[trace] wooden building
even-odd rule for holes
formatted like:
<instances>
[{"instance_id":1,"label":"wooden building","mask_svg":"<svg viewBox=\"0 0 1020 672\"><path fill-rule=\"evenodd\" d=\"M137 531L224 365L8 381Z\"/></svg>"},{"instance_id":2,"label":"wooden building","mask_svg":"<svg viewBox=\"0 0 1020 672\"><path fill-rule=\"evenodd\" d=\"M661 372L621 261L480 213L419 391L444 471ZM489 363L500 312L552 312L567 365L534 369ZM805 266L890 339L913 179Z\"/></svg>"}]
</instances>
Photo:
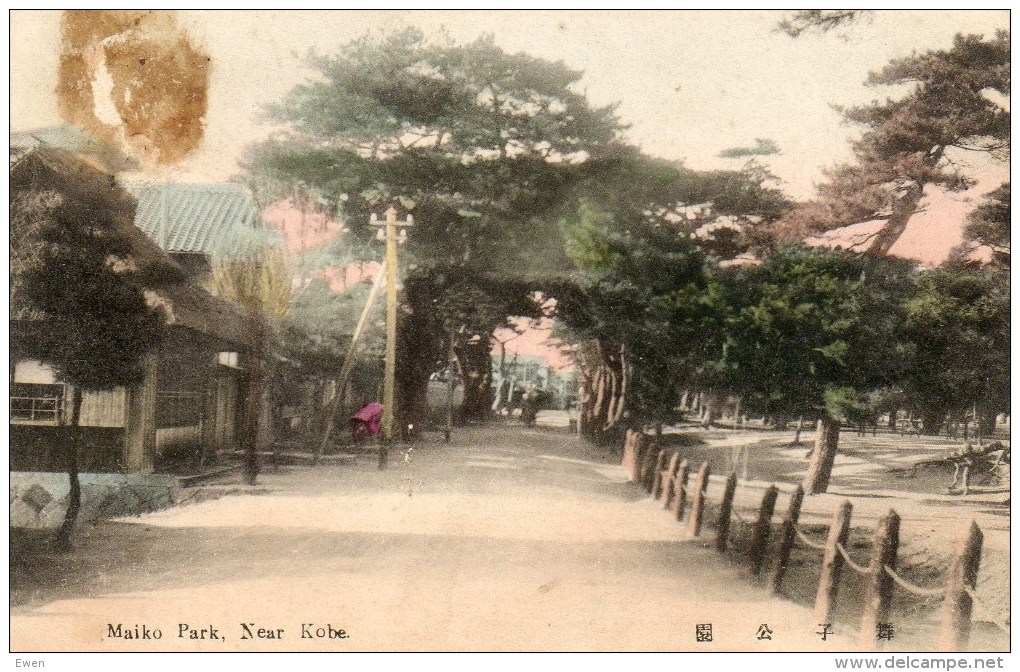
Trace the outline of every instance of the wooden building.
<instances>
[{"instance_id":1,"label":"wooden building","mask_svg":"<svg viewBox=\"0 0 1020 672\"><path fill-rule=\"evenodd\" d=\"M90 158L39 143L11 151L10 180L12 205L18 193L52 193L71 200L82 190L108 190L110 207L119 210L115 221L130 241L131 253L125 263L163 280L145 294L150 304L162 305L167 316L167 335L162 345L147 357L145 381L137 386L85 394L80 421L86 447L80 463L82 472L145 473L171 467L179 461L197 462L236 447L238 422L242 416L244 383L252 322L237 304L215 297L190 279L181 267L135 226L136 199ZM19 327L34 319L31 309L18 299L16 278L12 275L11 295L10 438L10 471L64 471L61 446L67 439L71 392L45 364L18 356ZM17 248L12 239L12 261L27 251Z\"/></svg>"}]
</instances>

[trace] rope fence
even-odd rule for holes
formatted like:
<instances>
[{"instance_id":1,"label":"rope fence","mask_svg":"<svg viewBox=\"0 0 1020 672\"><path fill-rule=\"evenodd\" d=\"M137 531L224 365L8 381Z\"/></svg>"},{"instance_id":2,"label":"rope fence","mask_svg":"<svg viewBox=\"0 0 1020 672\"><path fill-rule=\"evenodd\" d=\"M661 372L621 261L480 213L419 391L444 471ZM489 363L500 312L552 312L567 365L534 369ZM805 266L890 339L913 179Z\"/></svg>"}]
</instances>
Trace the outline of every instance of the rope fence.
<instances>
[{"instance_id":1,"label":"rope fence","mask_svg":"<svg viewBox=\"0 0 1020 672\"><path fill-rule=\"evenodd\" d=\"M850 568L859 573L865 575L870 573L870 567L861 565L853 561L847 550L839 543L836 544L836 549Z\"/></svg>"},{"instance_id":2,"label":"rope fence","mask_svg":"<svg viewBox=\"0 0 1020 672\"><path fill-rule=\"evenodd\" d=\"M757 576L767 569L766 587L774 595L779 595L795 543L822 553L822 561L814 607L814 615L823 622L832 620L844 565L861 576L865 583L859 632L859 643L862 650L873 650L876 645L876 626L887 622L894 588L922 598L942 598L938 624L937 651L948 652L967 650L974 608L982 613L983 618L1005 633L1010 634L1009 625L995 618L986 604L975 595L983 534L973 521L955 543L945 584L938 587L925 587L912 583L896 571L900 518L892 509L880 520L871 543L871 558L864 564L856 562L847 550L853 506L845 500L834 514L824 542L815 541L797 526L805 492L799 486L791 495L777 532L772 531L778 490L774 484L764 491L755 521L744 518L734 505L737 484L736 473L728 475L715 523L717 551L724 552L735 537L731 532L732 518L751 530L744 552L751 576ZM640 432L628 430L625 436L622 465L632 481L641 485L679 521L684 521L689 537L698 537L702 528L710 477L708 462L696 468L677 452L660 449L651 439Z\"/></svg>"},{"instance_id":3,"label":"rope fence","mask_svg":"<svg viewBox=\"0 0 1020 672\"><path fill-rule=\"evenodd\" d=\"M827 546L823 543L819 543L815 542L805 535L799 528L795 528L796 535L805 546L818 550L824 551Z\"/></svg>"},{"instance_id":4,"label":"rope fence","mask_svg":"<svg viewBox=\"0 0 1020 672\"><path fill-rule=\"evenodd\" d=\"M945 597L946 593L945 587L935 588L924 588L910 582L900 576L891 567L883 566L884 571L892 578L895 583L908 592L921 596L929 596Z\"/></svg>"}]
</instances>

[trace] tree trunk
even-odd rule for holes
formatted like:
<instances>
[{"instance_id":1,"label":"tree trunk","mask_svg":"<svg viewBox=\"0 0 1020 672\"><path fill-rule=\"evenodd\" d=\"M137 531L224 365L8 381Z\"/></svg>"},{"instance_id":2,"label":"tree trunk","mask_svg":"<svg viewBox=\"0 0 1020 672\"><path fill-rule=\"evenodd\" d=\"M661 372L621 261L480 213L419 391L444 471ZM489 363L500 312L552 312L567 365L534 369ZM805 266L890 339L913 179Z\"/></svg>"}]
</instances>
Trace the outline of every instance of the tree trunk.
<instances>
[{"instance_id":1,"label":"tree trunk","mask_svg":"<svg viewBox=\"0 0 1020 672\"><path fill-rule=\"evenodd\" d=\"M443 330L436 323L434 304L435 296L432 282L427 278L408 278L404 285L404 307L398 314L398 325L394 427L399 428L413 425L415 432L425 426L428 418L428 382L437 361L446 359L448 353L442 338Z\"/></svg>"},{"instance_id":2,"label":"tree trunk","mask_svg":"<svg viewBox=\"0 0 1020 672\"><path fill-rule=\"evenodd\" d=\"M795 437L793 443L793 445L797 446L801 445L801 437L803 426L803 416L799 416L798 421L796 427Z\"/></svg>"},{"instance_id":3,"label":"tree trunk","mask_svg":"<svg viewBox=\"0 0 1020 672\"><path fill-rule=\"evenodd\" d=\"M819 421L816 442L811 461L803 482L804 491L808 494L820 494L826 492L837 452L840 428L839 421L827 415L822 415Z\"/></svg>"},{"instance_id":4,"label":"tree trunk","mask_svg":"<svg viewBox=\"0 0 1020 672\"><path fill-rule=\"evenodd\" d=\"M588 439L601 444L612 444L620 434L620 421L627 407L628 372L623 347L605 347L595 339L579 346L577 353L580 376L580 432Z\"/></svg>"},{"instance_id":5,"label":"tree trunk","mask_svg":"<svg viewBox=\"0 0 1020 672\"><path fill-rule=\"evenodd\" d=\"M82 434L80 426L80 418L83 395L80 387L74 385L72 396L71 433L70 440L66 447L66 460L70 487L67 510L55 542L57 550L68 551L73 549L71 538L81 507L81 488L79 476L79 461L81 452Z\"/></svg>"},{"instance_id":6,"label":"tree trunk","mask_svg":"<svg viewBox=\"0 0 1020 672\"><path fill-rule=\"evenodd\" d=\"M921 412L922 428L922 434L928 436L937 436L943 424L945 413L942 409L926 409Z\"/></svg>"},{"instance_id":7,"label":"tree trunk","mask_svg":"<svg viewBox=\"0 0 1020 672\"><path fill-rule=\"evenodd\" d=\"M867 251L872 256L887 256L890 250L904 232L910 219L916 212L924 190L924 185L916 181L912 181L902 189L902 193L894 200L891 214Z\"/></svg>"},{"instance_id":8,"label":"tree trunk","mask_svg":"<svg viewBox=\"0 0 1020 672\"><path fill-rule=\"evenodd\" d=\"M715 393L710 390L704 394L704 404L700 424L706 429L711 427L715 420L717 413L715 399Z\"/></svg>"},{"instance_id":9,"label":"tree trunk","mask_svg":"<svg viewBox=\"0 0 1020 672\"><path fill-rule=\"evenodd\" d=\"M462 406L462 415L465 420L484 421L489 418L492 405L492 363L490 351L490 339L487 333L475 342L458 344L455 349L460 364L464 395Z\"/></svg>"},{"instance_id":10,"label":"tree trunk","mask_svg":"<svg viewBox=\"0 0 1020 672\"><path fill-rule=\"evenodd\" d=\"M978 434L982 437L990 437L994 435L996 426L997 414L993 411L979 411L978 418Z\"/></svg>"}]
</instances>

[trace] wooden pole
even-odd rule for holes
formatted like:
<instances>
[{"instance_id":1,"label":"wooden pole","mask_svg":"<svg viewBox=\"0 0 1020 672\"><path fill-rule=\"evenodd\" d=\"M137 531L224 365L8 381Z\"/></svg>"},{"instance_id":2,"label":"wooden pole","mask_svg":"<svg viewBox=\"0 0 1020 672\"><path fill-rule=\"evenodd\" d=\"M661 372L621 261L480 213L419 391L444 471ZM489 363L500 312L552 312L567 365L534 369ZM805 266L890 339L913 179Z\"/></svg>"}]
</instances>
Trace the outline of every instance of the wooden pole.
<instances>
[{"instance_id":1,"label":"wooden pole","mask_svg":"<svg viewBox=\"0 0 1020 672\"><path fill-rule=\"evenodd\" d=\"M683 519L689 473L689 461L685 459L681 461L678 470L677 475L674 479L674 495L671 507L675 518L678 522Z\"/></svg>"},{"instance_id":2,"label":"wooden pole","mask_svg":"<svg viewBox=\"0 0 1020 672\"><path fill-rule=\"evenodd\" d=\"M627 454L626 458L627 462L627 470L629 478L633 483L639 481L640 464L639 445L637 441L637 432L628 429L628 436L625 450Z\"/></svg>"},{"instance_id":3,"label":"wooden pole","mask_svg":"<svg viewBox=\"0 0 1020 672\"><path fill-rule=\"evenodd\" d=\"M664 508L669 508L672 499L674 495L674 489L676 476L680 461L680 455L678 451L674 451L664 475L663 486L661 497Z\"/></svg>"},{"instance_id":4,"label":"wooden pole","mask_svg":"<svg viewBox=\"0 0 1020 672\"><path fill-rule=\"evenodd\" d=\"M692 502L691 515L688 521L688 533L693 537L697 537L700 533L705 504L705 494L709 480L710 472L710 468L708 462L704 462L698 472L694 487L694 498Z\"/></svg>"},{"instance_id":5,"label":"wooden pole","mask_svg":"<svg viewBox=\"0 0 1020 672\"><path fill-rule=\"evenodd\" d=\"M397 303L397 210L391 206L386 212L386 333L382 427L382 439L380 443L379 470L385 469L388 457L388 451L394 441L396 339Z\"/></svg>"},{"instance_id":6,"label":"wooden pole","mask_svg":"<svg viewBox=\"0 0 1020 672\"><path fill-rule=\"evenodd\" d=\"M633 430L627 429L624 436L623 447L623 453L621 465L630 480L634 480L634 465L635 459L633 448Z\"/></svg>"},{"instance_id":7,"label":"wooden pole","mask_svg":"<svg viewBox=\"0 0 1020 672\"><path fill-rule=\"evenodd\" d=\"M263 368L266 323L258 300L252 300L251 311L252 328L248 375L245 386L246 390L243 424L244 439L246 446L243 474L245 485L255 485L260 471L259 456L259 444L260 416L264 391Z\"/></svg>"},{"instance_id":8,"label":"wooden pole","mask_svg":"<svg viewBox=\"0 0 1020 672\"><path fill-rule=\"evenodd\" d=\"M970 635L973 601L968 591L975 588L980 561L983 539L983 533L973 520L964 533L956 542L953 559L950 566L942 609L937 646L940 652L955 652L967 650Z\"/></svg>"},{"instance_id":9,"label":"wooden pole","mask_svg":"<svg viewBox=\"0 0 1020 672\"><path fill-rule=\"evenodd\" d=\"M732 507L737 481L736 473L730 473L727 479L723 498L721 503L717 520L717 530L716 547L719 552L725 552L727 547Z\"/></svg>"},{"instance_id":10,"label":"wooden pole","mask_svg":"<svg viewBox=\"0 0 1020 672\"><path fill-rule=\"evenodd\" d=\"M773 566L768 581L767 587L771 594L778 596L789 561L790 554L794 544L797 524L804 497L803 486L798 486L791 498L788 509L780 530L778 544L773 562Z\"/></svg>"},{"instance_id":11,"label":"wooden pole","mask_svg":"<svg viewBox=\"0 0 1020 672\"><path fill-rule=\"evenodd\" d=\"M644 447L643 452L643 458L641 476L641 483L647 493L651 493L653 488L654 472L657 460L657 451L655 451L655 446L646 435L641 434L640 439Z\"/></svg>"},{"instance_id":12,"label":"wooden pole","mask_svg":"<svg viewBox=\"0 0 1020 672\"><path fill-rule=\"evenodd\" d=\"M835 513L829 531L824 552L821 573L814 606L814 619L820 622L830 622L834 611L844 560L836 548L837 544L846 547L849 536L852 509L852 505L849 501L845 501Z\"/></svg>"},{"instance_id":13,"label":"wooden pole","mask_svg":"<svg viewBox=\"0 0 1020 672\"><path fill-rule=\"evenodd\" d=\"M875 534L869 566L869 574L860 626L859 647L863 650L874 650L877 646L877 624L886 622L894 588L893 578L886 572L886 567L895 570L899 540L900 517L891 509L888 514L881 519Z\"/></svg>"},{"instance_id":14,"label":"wooden pole","mask_svg":"<svg viewBox=\"0 0 1020 672\"><path fill-rule=\"evenodd\" d=\"M760 574L766 554L767 547L771 524L771 520L778 495L778 489L774 485L765 490L759 510L757 520L754 526L748 550L748 558L752 575L756 576Z\"/></svg>"},{"instance_id":15,"label":"wooden pole","mask_svg":"<svg viewBox=\"0 0 1020 672\"><path fill-rule=\"evenodd\" d=\"M652 497L655 501L660 497L663 489L663 471L665 467L668 451L665 449L659 449L652 478L651 491Z\"/></svg>"},{"instance_id":16,"label":"wooden pole","mask_svg":"<svg viewBox=\"0 0 1020 672\"><path fill-rule=\"evenodd\" d=\"M446 414L446 425L444 433L444 440L447 444L451 441L453 421L453 412L455 385L456 365L456 359L455 342L456 336L455 332L450 332L449 336L448 359L447 403Z\"/></svg>"},{"instance_id":17,"label":"wooden pole","mask_svg":"<svg viewBox=\"0 0 1020 672\"><path fill-rule=\"evenodd\" d=\"M636 431L634 435L633 440L635 459L635 475L633 481L643 485L646 466L646 452L647 446L644 435L640 432Z\"/></svg>"},{"instance_id":18,"label":"wooden pole","mask_svg":"<svg viewBox=\"0 0 1020 672\"><path fill-rule=\"evenodd\" d=\"M337 378L334 393L326 406L326 426L322 441L317 443L313 457L313 464L318 464L322 454L328 446L334 429L337 413L343 405L343 399L346 387L356 358L357 348L371 312L386 277L386 266L385 261L377 273L360 316Z\"/></svg>"}]
</instances>

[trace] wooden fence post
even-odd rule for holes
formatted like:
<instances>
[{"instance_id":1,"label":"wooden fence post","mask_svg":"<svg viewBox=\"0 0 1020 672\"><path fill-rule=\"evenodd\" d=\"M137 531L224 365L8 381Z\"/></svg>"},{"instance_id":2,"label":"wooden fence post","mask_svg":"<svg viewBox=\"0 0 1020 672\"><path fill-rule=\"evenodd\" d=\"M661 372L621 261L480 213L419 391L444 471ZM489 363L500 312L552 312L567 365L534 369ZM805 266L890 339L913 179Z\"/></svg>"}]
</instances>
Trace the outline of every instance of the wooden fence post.
<instances>
[{"instance_id":1,"label":"wooden fence post","mask_svg":"<svg viewBox=\"0 0 1020 672\"><path fill-rule=\"evenodd\" d=\"M769 577L767 587L771 594L778 596L789 560L790 554L793 548L800 511L803 503L804 495L803 487L798 485L791 498L787 512L782 524L778 539L777 549L774 555L772 570Z\"/></svg>"},{"instance_id":2,"label":"wooden fence post","mask_svg":"<svg viewBox=\"0 0 1020 672\"><path fill-rule=\"evenodd\" d=\"M716 549L720 552L725 552L728 541L728 535L731 519L732 505L735 493L737 481L736 473L730 473L727 479L723 498L721 503L717 520L717 528Z\"/></svg>"},{"instance_id":3,"label":"wooden fence post","mask_svg":"<svg viewBox=\"0 0 1020 672\"><path fill-rule=\"evenodd\" d=\"M966 531L956 542L953 559L950 566L943 604L937 645L940 652L956 652L966 650L970 636L973 601L968 591L975 589L983 541L983 533L973 520Z\"/></svg>"},{"instance_id":4,"label":"wooden fence post","mask_svg":"<svg viewBox=\"0 0 1020 672\"><path fill-rule=\"evenodd\" d=\"M636 468L636 460L634 440L634 433L632 429L627 429L625 433L623 447L623 456L621 465L627 475L629 480L633 481Z\"/></svg>"},{"instance_id":5,"label":"wooden fence post","mask_svg":"<svg viewBox=\"0 0 1020 672\"><path fill-rule=\"evenodd\" d=\"M656 446L646 435L642 434L640 439L644 447L643 453L644 457L641 475L641 484L648 493L651 493L653 487L654 471L656 465L657 455Z\"/></svg>"},{"instance_id":6,"label":"wooden fence post","mask_svg":"<svg viewBox=\"0 0 1020 672\"><path fill-rule=\"evenodd\" d=\"M894 583L893 578L886 572L886 567L895 571L899 539L900 518L896 512L890 509L889 513L880 520L875 535L869 565L868 584L866 588L863 611L860 626L859 645L862 650L874 650L877 645L877 625L886 621L893 593Z\"/></svg>"},{"instance_id":7,"label":"wooden fence post","mask_svg":"<svg viewBox=\"0 0 1020 672\"><path fill-rule=\"evenodd\" d=\"M655 463L658 458L658 454L655 449L655 445L650 442L646 436L645 440L647 447L645 450L645 467L642 471L642 476L641 483L644 488L646 493L652 493L652 481L655 480Z\"/></svg>"},{"instance_id":8,"label":"wooden fence post","mask_svg":"<svg viewBox=\"0 0 1020 672\"><path fill-rule=\"evenodd\" d=\"M688 521L688 532L693 537L697 537L700 533L705 503L705 494L709 480L710 472L710 468L708 462L704 462L697 475L694 487L694 498L692 502L691 515Z\"/></svg>"},{"instance_id":9,"label":"wooden fence post","mask_svg":"<svg viewBox=\"0 0 1020 672\"><path fill-rule=\"evenodd\" d=\"M663 471L665 467L666 459L668 452L665 448L658 450L656 462L654 469L650 491L652 495L653 500L657 500L661 494L663 486Z\"/></svg>"},{"instance_id":10,"label":"wooden fence post","mask_svg":"<svg viewBox=\"0 0 1020 672\"><path fill-rule=\"evenodd\" d=\"M632 438L633 447L635 458L634 474L632 480L639 484L643 483L644 467L646 459L645 453L646 449L646 443L644 440L644 436L640 431L635 431Z\"/></svg>"},{"instance_id":11,"label":"wooden fence post","mask_svg":"<svg viewBox=\"0 0 1020 672\"><path fill-rule=\"evenodd\" d=\"M680 461L680 456L679 451L675 451L671 458L665 474L664 473L663 487L661 495L663 502L663 506L668 509L674 494L674 489L676 476Z\"/></svg>"},{"instance_id":12,"label":"wooden fence post","mask_svg":"<svg viewBox=\"0 0 1020 672\"><path fill-rule=\"evenodd\" d=\"M752 575L759 575L765 558L770 530L771 520L778 495L778 488L772 484L765 492L758 513L758 517L753 529L750 543L747 552Z\"/></svg>"},{"instance_id":13,"label":"wooden fence post","mask_svg":"<svg viewBox=\"0 0 1020 672\"><path fill-rule=\"evenodd\" d=\"M814 606L814 619L820 622L830 622L833 614L844 560L837 549L837 543L845 548L849 537L852 505L849 501L845 501L835 514L829 530L824 552L820 578Z\"/></svg>"},{"instance_id":14,"label":"wooden fence post","mask_svg":"<svg viewBox=\"0 0 1020 672\"><path fill-rule=\"evenodd\" d=\"M689 476L689 460L683 459L679 466L677 475L675 479L674 496L672 504L672 511L676 520L679 521L683 519L687 491L687 487Z\"/></svg>"}]
</instances>

